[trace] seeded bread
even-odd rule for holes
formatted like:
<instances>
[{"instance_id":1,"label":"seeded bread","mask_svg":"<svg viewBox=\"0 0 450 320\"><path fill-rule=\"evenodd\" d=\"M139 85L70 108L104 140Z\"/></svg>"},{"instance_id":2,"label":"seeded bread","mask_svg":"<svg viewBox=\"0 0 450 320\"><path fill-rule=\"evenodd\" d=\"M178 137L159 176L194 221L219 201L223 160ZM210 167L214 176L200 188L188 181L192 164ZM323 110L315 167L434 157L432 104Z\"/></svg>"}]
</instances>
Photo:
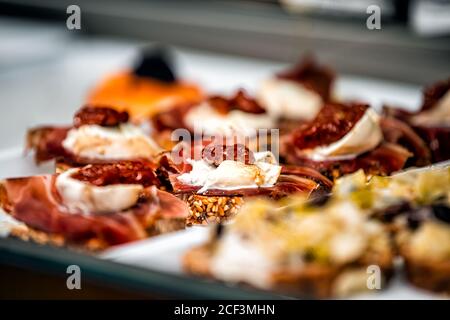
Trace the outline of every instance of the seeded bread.
<instances>
[{"instance_id":1,"label":"seeded bread","mask_svg":"<svg viewBox=\"0 0 450 320\"><path fill-rule=\"evenodd\" d=\"M391 252L387 252L383 255L378 256L376 260L369 262L362 260L352 264L343 266L322 265L315 263L309 263L296 270L291 268L287 269L279 269L272 273L272 287L269 289L284 294L302 297L322 298L339 297L344 297L356 292L367 291L367 281L368 277L367 268L370 265L376 265L380 267L382 280L380 285L383 289L393 275L393 256ZM187 252L183 258L182 263L184 269L187 273L198 276L210 278L214 277L211 268L211 261L214 248L214 244L209 243L194 248Z\"/></svg>"},{"instance_id":2,"label":"seeded bread","mask_svg":"<svg viewBox=\"0 0 450 320\"><path fill-rule=\"evenodd\" d=\"M235 215L243 204L244 202L243 197L239 196L206 196L195 194L184 194L180 195L181 199L187 203L189 207L189 214L186 223L188 225L206 225L210 223L220 223L226 221Z\"/></svg>"},{"instance_id":3,"label":"seeded bread","mask_svg":"<svg viewBox=\"0 0 450 320\"><path fill-rule=\"evenodd\" d=\"M63 234L52 234L37 230L24 225L13 227L10 231L9 237L20 239L24 241L31 242L41 245L50 245L58 247L67 247L71 249L88 252L97 252L108 248L108 244L100 239L96 238L90 239L89 240L75 243L67 241ZM153 227L147 230L147 236L152 236L184 229L185 225L185 219L165 219L156 221Z\"/></svg>"},{"instance_id":4,"label":"seeded bread","mask_svg":"<svg viewBox=\"0 0 450 320\"><path fill-rule=\"evenodd\" d=\"M426 261L415 258L408 250L402 249L401 254L404 259L406 276L411 283L418 287L439 293L450 295L450 262L448 261L437 263L430 261Z\"/></svg>"}]
</instances>

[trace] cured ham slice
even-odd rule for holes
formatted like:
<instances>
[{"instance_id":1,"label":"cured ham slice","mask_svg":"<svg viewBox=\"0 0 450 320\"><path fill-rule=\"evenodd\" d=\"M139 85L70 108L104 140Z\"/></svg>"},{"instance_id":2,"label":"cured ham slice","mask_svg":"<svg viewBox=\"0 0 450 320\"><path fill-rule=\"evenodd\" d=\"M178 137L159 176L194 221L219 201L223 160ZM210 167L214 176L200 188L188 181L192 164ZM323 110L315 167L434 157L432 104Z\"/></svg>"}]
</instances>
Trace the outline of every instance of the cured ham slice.
<instances>
[{"instance_id":1,"label":"cured ham slice","mask_svg":"<svg viewBox=\"0 0 450 320\"><path fill-rule=\"evenodd\" d=\"M238 110L247 113L258 114L262 114L266 112L254 99L249 96L242 90L238 90L234 96L228 98L221 96L209 96L204 102L211 106L216 111L221 114L226 114L233 110ZM196 107L196 104L181 104L183 105L178 105L157 114L152 117L152 122L154 127L158 131L170 130L171 131L180 128L184 128L189 130L193 129L185 122L185 117L189 111Z\"/></svg>"},{"instance_id":2,"label":"cured ham slice","mask_svg":"<svg viewBox=\"0 0 450 320\"><path fill-rule=\"evenodd\" d=\"M0 198L3 209L16 219L24 223L30 228L50 234L58 234L71 243L83 243L92 239L96 239L107 246L120 244L145 238L160 220L168 219L184 221L187 215L187 207L182 201L171 195L152 186L146 187L138 202L132 207L122 211L102 214L94 213L71 212L64 204L55 186L56 174L30 177L6 179L0 186Z\"/></svg>"},{"instance_id":3,"label":"cured ham slice","mask_svg":"<svg viewBox=\"0 0 450 320\"><path fill-rule=\"evenodd\" d=\"M285 79L297 82L309 89L319 94L325 102L331 100L331 89L335 76L335 74L333 70L327 67L319 66L315 60L310 56L303 58L300 63L289 70L278 74L277 77L281 79Z\"/></svg>"},{"instance_id":4,"label":"cured ham slice","mask_svg":"<svg viewBox=\"0 0 450 320\"><path fill-rule=\"evenodd\" d=\"M450 126L448 127L415 127L419 135L424 138L427 142L430 148L432 155L433 162L438 162L445 161L450 159Z\"/></svg>"},{"instance_id":5,"label":"cured ham slice","mask_svg":"<svg viewBox=\"0 0 450 320\"><path fill-rule=\"evenodd\" d=\"M187 220L187 224L200 224L219 223L234 217L240 209L246 198L262 196L274 199L278 199L294 194L301 194L313 200L330 192L332 185L331 181L312 168L292 166L284 168L278 165L273 154L269 152L254 153L243 145L238 144L230 145L213 143L205 146L200 154L200 159L186 159L187 165L177 173L169 175L173 192L189 204L189 216Z\"/></svg>"},{"instance_id":6,"label":"cured ham slice","mask_svg":"<svg viewBox=\"0 0 450 320\"><path fill-rule=\"evenodd\" d=\"M294 176L303 177L314 181L318 183L326 188L332 188L333 182L326 177L315 170L311 168L302 166L288 165L283 165L281 171L281 176Z\"/></svg>"},{"instance_id":7,"label":"cured ham slice","mask_svg":"<svg viewBox=\"0 0 450 320\"><path fill-rule=\"evenodd\" d=\"M405 122L391 117L382 117L380 121L380 125L383 131L385 141L398 144L403 146L413 153L413 156L408 160L408 164L419 166L424 166L430 164L431 160L431 156L430 151L424 140Z\"/></svg>"},{"instance_id":8,"label":"cured ham slice","mask_svg":"<svg viewBox=\"0 0 450 320\"><path fill-rule=\"evenodd\" d=\"M324 175L331 178L337 178L343 175L351 173L356 171L362 168L368 175L379 175L384 176L400 170L403 168L407 160L412 155L409 151L399 145L390 143L384 143L372 151L371 151L361 155L353 159L345 160L316 161L296 155L295 153L288 155L286 159L290 163L295 163L312 168Z\"/></svg>"},{"instance_id":9,"label":"cured ham slice","mask_svg":"<svg viewBox=\"0 0 450 320\"><path fill-rule=\"evenodd\" d=\"M339 140L349 132L363 116L369 106L365 104L351 104L347 105L335 103L331 103L324 106L314 120L307 124L301 126L292 133L292 142L297 148L304 149L312 148L329 144Z\"/></svg>"},{"instance_id":10,"label":"cured ham slice","mask_svg":"<svg viewBox=\"0 0 450 320\"><path fill-rule=\"evenodd\" d=\"M409 124L414 131L421 137L431 152L431 158L432 162L438 162L450 159L450 133L449 112L448 96L450 91L450 78L434 84L425 88L423 95L423 102L419 112L410 112L389 106L383 106L383 113L388 116L401 120ZM409 135L408 141L411 142L411 135ZM413 151L417 152L417 148Z\"/></svg>"},{"instance_id":11,"label":"cured ham slice","mask_svg":"<svg viewBox=\"0 0 450 320\"><path fill-rule=\"evenodd\" d=\"M146 187L153 185L159 186L160 182L155 171L157 167L152 162L146 161L119 161L114 163L98 164L93 164L80 168L73 176L75 179L88 182L96 186L103 186L117 184L140 184Z\"/></svg>"},{"instance_id":12,"label":"cured ham slice","mask_svg":"<svg viewBox=\"0 0 450 320\"><path fill-rule=\"evenodd\" d=\"M28 131L26 138L26 150L34 150L35 154L34 155L36 163L40 164L39 163L53 159L57 157L65 157L70 156L64 148L62 144L67 135L67 134L71 127L57 127L43 126L34 128Z\"/></svg>"},{"instance_id":13,"label":"cured ham slice","mask_svg":"<svg viewBox=\"0 0 450 320\"><path fill-rule=\"evenodd\" d=\"M437 82L425 88L423 95L423 103L420 111L425 111L434 108L439 101L447 94L450 89L450 78Z\"/></svg>"},{"instance_id":14,"label":"cured ham slice","mask_svg":"<svg viewBox=\"0 0 450 320\"><path fill-rule=\"evenodd\" d=\"M128 122L129 116L127 112L121 112L111 108L98 106L93 107L91 106L86 106L82 108L75 114L73 122L74 127L77 128L83 125L97 125L105 127L113 127L119 125L119 124Z\"/></svg>"},{"instance_id":15,"label":"cured ham slice","mask_svg":"<svg viewBox=\"0 0 450 320\"><path fill-rule=\"evenodd\" d=\"M290 193L300 192L309 194L318 189L325 189L330 190L333 184L330 180L315 170L307 167L292 166L280 167L277 165L272 153L258 153L258 157L263 157L259 165L262 166L273 165L277 171L277 177L270 184L256 183L258 179L263 179L264 173L262 173L256 163L256 154L252 151L242 144L222 144L216 143L207 144L200 153L203 164L209 166L213 170L219 170L226 163L239 163L247 168L247 170L257 170L252 179L253 183L242 183L244 177L240 176L239 183L234 185L227 182L233 188L216 188L212 185L205 191L201 190L203 186L188 183L184 180L179 178L182 173L186 173L190 174L193 172L192 159L186 159L186 164L183 169L169 176L174 193L197 193L207 196L253 196L264 195L277 198L284 196ZM227 170L235 170L234 164ZM222 175L227 175L232 174L232 172L228 171Z\"/></svg>"},{"instance_id":16,"label":"cured ham slice","mask_svg":"<svg viewBox=\"0 0 450 320\"><path fill-rule=\"evenodd\" d=\"M298 193L298 192L309 195L316 192L328 191L331 190L332 182L315 170L310 168L294 166L291 166L285 169L282 169L282 173L279 177L277 183L271 187L242 188L229 190L219 189L209 189L201 194L208 196L242 196L246 197L253 196L268 196L272 198L280 198L289 194ZM178 174L170 175L170 179L174 192L179 194L190 193L197 193L202 187L183 183L177 179Z\"/></svg>"},{"instance_id":17,"label":"cured ham slice","mask_svg":"<svg viewBox=\"0 0 450 320\"><path fill-rule=\"evenodd\" d=\"M280 154L286 163L301 166L312 168L329 178L334 179L346 174L362 169L368 174L379 175L388 175L403 168L407 161L412 155L408 150L400 146L400 143L407 143L415 151L417 163L427 164L429 160L429 153L425 144L415 132L406 123L390 118L380 120L378 115L365 104L357 103L342 104L338 103L328 103L321 110L314 120L305 124L301 124L289 134L283 136L280 145ZM333 146L343 152L326 156L320 153L315 157L311 156L315 151ZM366 134L362 137L360 133Z\"/></svg>"},{"instance_id":18,"label":"cured ham slice","mask_svg":"<svg viewBox=\"0 0 450 320\"><path fill-rule=\"evenodd\" d=\"M63 147L63 142L72 126L55 127L49 126L40 126L32 129L28 131L26 139L26 150L35 150L35 159L37 163L39 163L59 157L63 157L74 158L74 155ZM128 114L125 112L119 112L113 109L105 107L95 107L87 106L82 108L75 114L73 122L73 127L77 128L83 125L95 125L111 127L128 121Z\"/></svg>"},{"instance_id":19,"label":"cured ham slice","mask_svg":"<svg viewBox=\"0 0 450 320\"><path fill-rule=\"evenodd\" d=\"M124 160L136 160L141 158L150 159L162 150L141 128L128 122L129 117L127 112L120 112L111 108L99 106L86 106L75 112L72 126L43 126L30 129L27 134L26 141L26 150L35 150L35 162L39 163L53 159L63 159L68 166L74 166L92 163L101 163Z\"/></svg>"},{"instance_id":20,"label":"cured ham slice","mask_svg":"<svg viewBox=\"0 0 450 320\"><path fill-rule=\"evenodd\" d=\"M259 114L266 113L265 109L258 104L254 99L247 95L244 90L240 89L234 96L230 98L226 98L222 96L212 96L207 100L209 104L213 106L216 110L222 113L227 113L233 110L239 110L248 113Z\"/></svg>"},{"instance_id":21,"label":"cured ham slice","mask_svg":"<svg viewBox=\"0 0 450 320\"><path fill-rule=\"evenodd\" d=\"M177 105L167 110L162 111L154 115L151 120L154 128L158 131L162 131L167 130L171 131L180 128L186 128L187 126L184 120L184 117L194 105L192 104L184 104L180 105Z\"/></svg>"},{"instance_id":22,"label":"cured ham slice","mask_svg":"<svg viewBox=\"0 0 450 320\"><path fill-rule=\"evenodd\" d=\"M335 72L330 68L326 66L320 65L316 62L313 56L306 56L294 66L262 82L258 91L258 100L277 123L274 127L278 128L281 134L287 133L298 127L300 123L307 123L315 117L324 104L331 102L333 100L332 91L335 76Z\"/></svg>"},{"instance_id":23,"label":"cured ham slice","mask_svg":"<svg viewBox=\"0 0 450 320\"><path fill-rule=\"evenodd\" d=\"M427 126L414 124L411 120L414 115L420 115L422 112L413 113L400 109L388 106L383 106L383 113L387 116L384 118L396 119L405 123L414 131L415 135L419 137L424 143L430 154L429 159L432 163L443 161L450 159L450 125L444 126L443 125L437 126ZM397 142L408 148L413 141L413 148L414 158L420 158L422 154L424 155L423 149L419 146L420 144L417 139L410 134L404 135L400 135L404 138ZM385 126L383 129L387 134L388 128ZM415 152L419 152L418 156ZM399 127L397 130L397 136Z\"/></svg>"}]
</instances>

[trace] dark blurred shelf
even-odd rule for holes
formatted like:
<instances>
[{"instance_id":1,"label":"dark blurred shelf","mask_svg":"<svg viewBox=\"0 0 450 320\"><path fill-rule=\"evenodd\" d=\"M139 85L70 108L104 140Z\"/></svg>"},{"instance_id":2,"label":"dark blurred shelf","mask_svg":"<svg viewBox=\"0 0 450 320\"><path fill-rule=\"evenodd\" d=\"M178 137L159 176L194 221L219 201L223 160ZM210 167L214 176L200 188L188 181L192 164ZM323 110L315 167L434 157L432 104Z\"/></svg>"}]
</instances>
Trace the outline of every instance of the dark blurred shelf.
<instances>
[{"instance_id":1,"label":"dark blurred shelf","mask_svg":"<svg viewBox=\"0 0 450 320\"><path fill-rule=\"evenodd\" d=\"M366 27L365 20L357 19L338 19L293 15L286 12L272 2L228 1L151 1L133 0L129 1L77 0L82 12L82 31L89 34L103 34L138 38L158 42L214 51L289 62L295 61L302 52L314 52L324 61L336 66L337 71L422 84L448 77L450 68L450 37L432 38L422 38L410 31L406 24L389 21L382 22L382 30L369 31ZM65 18L65 9L72 1L42 0L38 2L30 0L0 1L19 5L23 8L33 8L47 15L52 11L54 15Z\"/></svg>"},{"instance_id":2,"label":"dark blurred shelf","mask_svg":"<svg viewBox=\"0 0 450 320\"><path fill-rule=\"evenodd\" d=\"M67 280L63 277L49 274L27 269L25 268L0 265L0 273L2 276L2 284L0 287L0 299L34 300L51 299L66 300L78 299L89 300L106 299L110 300L145 299L160 299L165 298L162 296L155 296L133 292L123 289L122 290L95 283L84 281L80 290L68 290L65 284Z\"/></svg>"},{"instance_id":3,"label":"dark blurred shelf","mask_svg":"<svg viewBox=\"0 0 450 320\"><path fill-rule=\"evenodd\" d=\"M216 299L280 299L281 297L271 293L254 290L246 290L241 288L229 286L213 281L209 281L150 270L104 260L85 254L66 249L39 245L10 238L0 239L0 271L1 281L0 298L52 298L59 293L62 298L78 298L89 299L104 298L108 299L119 298L163 298ZM78 265L81 271L82 290L77 292L66 289L67 269L68 265ZM8 288L16 288L15 290L29 290L22 293L14 292L8 293ZM48 287L41 287L43 278L49 280ZM14 277L26 274L26 279L18 279L16 284ZM40 289L42 292L33 292ZM27 279L32 282L25 283ZM82 291L84 286L87 291Z\"/></svg>"}]
</instances>

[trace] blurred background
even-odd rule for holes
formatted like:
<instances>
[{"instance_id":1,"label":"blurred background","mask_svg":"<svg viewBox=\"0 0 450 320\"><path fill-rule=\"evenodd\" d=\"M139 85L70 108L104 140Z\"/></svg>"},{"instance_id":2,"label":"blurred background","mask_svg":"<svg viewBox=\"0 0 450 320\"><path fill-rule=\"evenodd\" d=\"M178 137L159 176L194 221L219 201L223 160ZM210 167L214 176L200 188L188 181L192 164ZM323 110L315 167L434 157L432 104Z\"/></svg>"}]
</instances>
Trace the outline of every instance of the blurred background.
<instances>
[{"instance_id":1,"label":"blurred background","mask_svg":"<svg viewBox=\"0 0 450 320\"><path fill-rule=\"evenodd\" d=\"M450 76L450 0L212 0L108 0L52 0L0 1L0 160L22 153L25 133L30 126L46 124L63 124L71 122L72 113L82 105L91 89L110 74L130 67L143 48L157 44L169 47L173 54L175 66L180 77L199 84L207 93L230 93L238 87L243 87L251 92L256 89L259 81L295 62L305 53L314 53L322 63L332 65L340 75L335 88L342 97L364 99L378 107L384 102L411 108L419 107L422 86ZM142 297L133 293L118 292L93 285L80 296L61 288L61 279L24 270L2 266L0 274L11 281L2 283L3 293L8 292L8 297L29 298L104 297L109 298ZM76 4L81 10L81 30L68 30L66 23L68 6ZM380 29L369 30L366 20L375 13L373 5L380 9ZM25 173L22 166L0 167L1 177Z\"/></svg>"},{"instance_id":2,"label":"blurred background","mask_svg":"<svg viewBox=\"0 0 450 320\"><path fill-rule=\"evenodd\" d=\"M228 92L240 85L252 90L258 80L295 61L304 53L314 53L320 61L331 65L343 76L338 83L344 93L381 103L372 93L383 90L386 100L414 106L419 98L421 86L449 76L450 66L450 0L239 0L218 1L195 0L127 0L66 1L58 0L18 0L0 1L0 97L2 113L0 120L0 149L21 147L26 128L36 124L69 122L73 111L80 107L90 89L108 74L130 66L142 47L157 43L172 47L178 72L183 77L198 83L207 91ZM69 30L66 25L68 5L77 4L81 11L81 30ZM381 9L380 29L370 30L367 26L367 20L373 12L367 9L374 5ZM349 81L356 86L345 85Z\"/></svg>"}]
</instances>

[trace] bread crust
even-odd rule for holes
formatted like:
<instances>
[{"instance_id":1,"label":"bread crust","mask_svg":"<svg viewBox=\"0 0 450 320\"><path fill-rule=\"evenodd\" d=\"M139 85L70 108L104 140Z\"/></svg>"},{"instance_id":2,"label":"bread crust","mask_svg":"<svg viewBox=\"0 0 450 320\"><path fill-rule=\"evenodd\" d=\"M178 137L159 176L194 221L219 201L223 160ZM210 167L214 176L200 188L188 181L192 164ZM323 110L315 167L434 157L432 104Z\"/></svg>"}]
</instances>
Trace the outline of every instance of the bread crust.
<instances>
[{"instance_id":1,"label":"bread crust","mask_svg":"<svg viewBox=\"0 0 450 320\"><path fill-rule=\"evenodd\" d=\"M8 235L10 237L19 239L24 241L31 242L42 245L50 245L60 247L69 247L67 248L83 251L94 252L103 250L109 247L108 243L98 238L92 238L87 240L74 242L68 241L63 234L55 234L46 232L32 228L24 224L20 224L11 228ZM162 218L156 219L146 231L148 237L154 236L165 233L181 230L185 228L186 218ZM3 205L7 204L7 198L2 184L0 184L0 210ZM6 211L2 210L2 213L9 215Z\"/></svg>"},{"instance_id":2,"label":"bread crust","mask_svg":"<svg viewBox=\"0 0 450 320\"><path fill-rule=\"evenodd\" d=\"M450 261L436 261L419 259L409 250L407 246L401 246L399 250L404 260L404 267L407 278L412 284L420 288L439 293L450 295Z\"/></svg>"},{"instance_id":3,"label":"bread crust","mask_svg":"<svg viewBox=\"0 0 450 320\"><path fill-rule=\"evenodd\" d=\"M196 194L182 194L178 196L189 205L189 214L185 224L189 226L194 225L206 225L210 223L219 223L227 221L235 215L243 204L245 200L240 196L207 196Z\"/></svg>"},{"instance_id":4,"label":"bread crust","mask_svg":"<svg viewBox=\"0 0 450 320\"><path fill-rule=\"evenodd\" d=\"M95 252L103 250L109 246L107 244L99 239L90 239L86 241L74 243L66 240L63 235L59 234L52 234L37 230L29 227L23 228L13 228L8 236L19 239L23 241L35 243L41 245L49 245L59 247L64 247L69 248L73 250L87 252Z\"/></svg>"},{"instance_id":5,"label":"bread crust","mask_svg":"<svg viewBox=\"0 0 450 320\"><path fill-rule=\"evenodd\" d=\"M205 277L212 278L213 276L210 267L210 261L212 257L212 251L211 244L206 244L193 248L186 253L182 258L182 266L185 271L191 274L200 276Z\"/></svg>"},{"instance_id":6,"label":"bread crust","mask_svg":"<svg viewBox=\"0 0 450 320\"><path fill-rule=\"evenodd\" d=\"M61 158L59 158L55 160L55 173L62 173L72 168L74 168L74 166L65 161Z\"/></svg>"},{"instance_id":7,"label":"bread crust","mask_svg":"<svg viewBox=\"0 0 450 320\"><path fill-rule=\"evenodd\" d=\"M272 286L270 289L277 292L302 297L320 298L320 299L346 295L351 292L344 292L338 285L338 279L344 272L360 270L366 274L367 265L376 265L380 267L383 286L389 281L393 274L393 256L392 252L387 252L383 255L379 255L379 260L368 262L362 260L352 264L341 266L324 265L313 263L307 265L298 270L283 268L278 270L271 275ZM212 253L214 248L214 244L208 243L191 249L183 256L182 263L183 268L187 273L201 277L214 278L211 266Z\"/></svg>"},{"instance_id":8,"label":"bread crust","mask_svg":"<svg viewBox=\"0 0 450 320\"><path fill-rule=\"evenodd\" d=\"M9 236L11 237L19 239L23 241L35 243L41 245L50 245L58 247L66 247L75 250L89 252L96 252L101 251L110 247L107 243L98 238L94 238L80 242L70 242L65 239L64 235L60 234L52 234L28 227L29 226L22 226L11 229ZM147 236L149 237L184 229L185 225L185 219L163 219L157 220L153 226L147 230Z\"/></svg>"}]
</instances>

